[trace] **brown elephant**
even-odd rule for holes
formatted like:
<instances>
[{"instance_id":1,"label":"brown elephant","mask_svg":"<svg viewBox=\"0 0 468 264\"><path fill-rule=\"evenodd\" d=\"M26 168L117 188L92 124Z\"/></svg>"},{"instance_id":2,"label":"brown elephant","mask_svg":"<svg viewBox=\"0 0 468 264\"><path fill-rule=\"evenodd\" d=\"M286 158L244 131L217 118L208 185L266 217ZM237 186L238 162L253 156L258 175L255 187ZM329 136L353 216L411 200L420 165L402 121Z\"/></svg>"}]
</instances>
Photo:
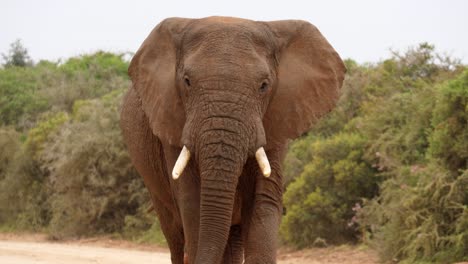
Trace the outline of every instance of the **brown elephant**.
<instances>
[{"instance_id":1,"label":"brown elephant","mask_svg":"<svg viewBox=\"0 0 468 264\"><path fill-rule=\"evenodd\" d=\"M316 28L308 22L295 20L264 22L224 17L211 17L200 19L169 18L158 24L143 43L131 62L129 71L133 84L125 97L121 115L121 128L134 165L143 178L148 189L169 247L173 263L183 263L185 251L189 263L203 264L226 263L276 263L277 233L282 212L282 179L281 166L289 139L293 139L306 132L315 121L334 107L345 73L345 67L338 54Z\"/></svg>"}]
</instances>

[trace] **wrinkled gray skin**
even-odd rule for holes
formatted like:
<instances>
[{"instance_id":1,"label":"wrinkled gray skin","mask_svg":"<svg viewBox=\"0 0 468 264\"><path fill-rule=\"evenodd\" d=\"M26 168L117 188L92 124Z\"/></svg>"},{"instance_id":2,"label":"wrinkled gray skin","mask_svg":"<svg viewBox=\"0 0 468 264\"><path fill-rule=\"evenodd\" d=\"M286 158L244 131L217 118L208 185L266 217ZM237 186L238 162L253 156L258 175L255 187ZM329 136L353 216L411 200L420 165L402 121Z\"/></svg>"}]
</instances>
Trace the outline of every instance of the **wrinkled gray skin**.
<instances>
[{"instance_id":1,"label":"wrinkled gray skin","mask_svg":"<svg viewBox=\"0 0 468 264\"><path fill-rule=\"evenodd\" d=\"M306 132L318 118L333 108L346 71L339 56L316 28L307 22L289 20L285 21L261 22L225 17L211 17L202 19L169 18L163 21L152 31L132 60L129 71L133 84L125 97L121 115L121 128L133 162L148 188L163 231L169 246L173 263L183 263L185 251L189 263L203 264L218 263L250 263L276 263L277 232L282 212L282 184L281 165L289 139L293 139ZM173 180L170 173L184 144L193 155L179 180ZM265 148L272 170L270 178L263 176L253 155L260 146Z\"/></svg>"}]
</instances>

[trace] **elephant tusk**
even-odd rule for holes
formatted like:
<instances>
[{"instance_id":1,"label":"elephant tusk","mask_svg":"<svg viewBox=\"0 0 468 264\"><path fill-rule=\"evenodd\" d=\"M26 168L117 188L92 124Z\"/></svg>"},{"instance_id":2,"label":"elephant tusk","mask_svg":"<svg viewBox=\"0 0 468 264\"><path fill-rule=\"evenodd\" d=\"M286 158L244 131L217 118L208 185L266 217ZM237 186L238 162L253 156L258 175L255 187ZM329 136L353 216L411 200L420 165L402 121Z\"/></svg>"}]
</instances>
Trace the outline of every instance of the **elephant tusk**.
<instances>
[{"instance_id":1,"label":"elephant tusk","mask_svg":"<svg viewBox=\"0 0 468 264\"><path fill-rule=\"evenodd\" d=\"M270 164L268 160L267 156L263 147L261 147L256 151L255 156L263 175L266 177L269 177L271 173L271 169Z\"/></svg>"},{"instance_id":2,"label":"elephant tusk","mask_svg":"<svg viewBox=\"0 0 468 264\"><path fill-rule=\"evenodd\" d=\"M178 179L183 172L190 159L190 151L184 146L175 164L172 172L172 176L174 180Z\"/></svg>"}]
</instances>

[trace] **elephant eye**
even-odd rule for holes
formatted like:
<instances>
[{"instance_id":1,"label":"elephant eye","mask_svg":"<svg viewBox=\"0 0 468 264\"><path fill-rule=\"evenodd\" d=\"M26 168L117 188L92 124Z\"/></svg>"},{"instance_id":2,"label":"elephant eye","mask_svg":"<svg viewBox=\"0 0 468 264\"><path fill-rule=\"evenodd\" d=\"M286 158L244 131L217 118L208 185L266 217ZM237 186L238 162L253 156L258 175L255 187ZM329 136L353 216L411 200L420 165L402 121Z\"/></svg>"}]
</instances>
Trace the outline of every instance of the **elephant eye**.
<instances>
[{"instance_id":1,"label":"elephant eye","mask_svg":"<svg viewBox=\"0 0 468 264\"><path fill-rule=\"evenodd\" d=\"M261 85L260 90L262 92L266 92L268 89L268 83L267 82L263 82Z\"/></svg>"},{"instance_id":2,"label":"elephant eye","mask_svg":"<svg viewBox=\"0 0 468 264\"><path fill-rule=\"evenodd\" d=\"M191 86L191 85L190 81L186 75L184 78L184 81L187 86Z\"/></svg>"}]
</instances>

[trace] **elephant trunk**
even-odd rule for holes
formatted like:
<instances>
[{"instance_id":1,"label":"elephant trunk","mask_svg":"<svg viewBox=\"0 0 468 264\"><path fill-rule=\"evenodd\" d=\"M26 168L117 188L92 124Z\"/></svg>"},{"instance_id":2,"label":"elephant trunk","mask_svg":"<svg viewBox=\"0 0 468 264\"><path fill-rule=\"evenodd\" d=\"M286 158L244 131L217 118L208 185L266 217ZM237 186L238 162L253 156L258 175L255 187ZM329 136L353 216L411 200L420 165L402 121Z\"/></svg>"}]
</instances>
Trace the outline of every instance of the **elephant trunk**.
<instances>
[{"instance_id":1,"label":"elephant trunk","mask_svg":"<svg viewBox=\"0 0 468 264\"><path fill-rule=\"evenodd\" d=\"M238 131L232 131L233 125L228 128L224 127L211 127L201 135L198 142L200 142L197 155L199 164L201 185L199 243L195 263L220 263L222 259L228 238L231 225L233 208L234 204L238 180L247 157L248 141L242 140L244 132ZM229 123L229 120L219 121L221 123Z\"/></svg>"},{"instance_id":2,"label":"elephant trunk","mask_svg":"<svg viewBox=\"0 0 468 264\"><path fill-rule=\"evenodd\" d=\"M235 192L237 181L233 181L213 179L208 178L230 177L231 179L238 178L232 175L226 175L226 172L219 170L206 173L211 175L201 176L206 178L201 181L200 214L199 244L196 263L220 263L225 249L229 234L235 197Z\"/></svg>"}]
</instances>

